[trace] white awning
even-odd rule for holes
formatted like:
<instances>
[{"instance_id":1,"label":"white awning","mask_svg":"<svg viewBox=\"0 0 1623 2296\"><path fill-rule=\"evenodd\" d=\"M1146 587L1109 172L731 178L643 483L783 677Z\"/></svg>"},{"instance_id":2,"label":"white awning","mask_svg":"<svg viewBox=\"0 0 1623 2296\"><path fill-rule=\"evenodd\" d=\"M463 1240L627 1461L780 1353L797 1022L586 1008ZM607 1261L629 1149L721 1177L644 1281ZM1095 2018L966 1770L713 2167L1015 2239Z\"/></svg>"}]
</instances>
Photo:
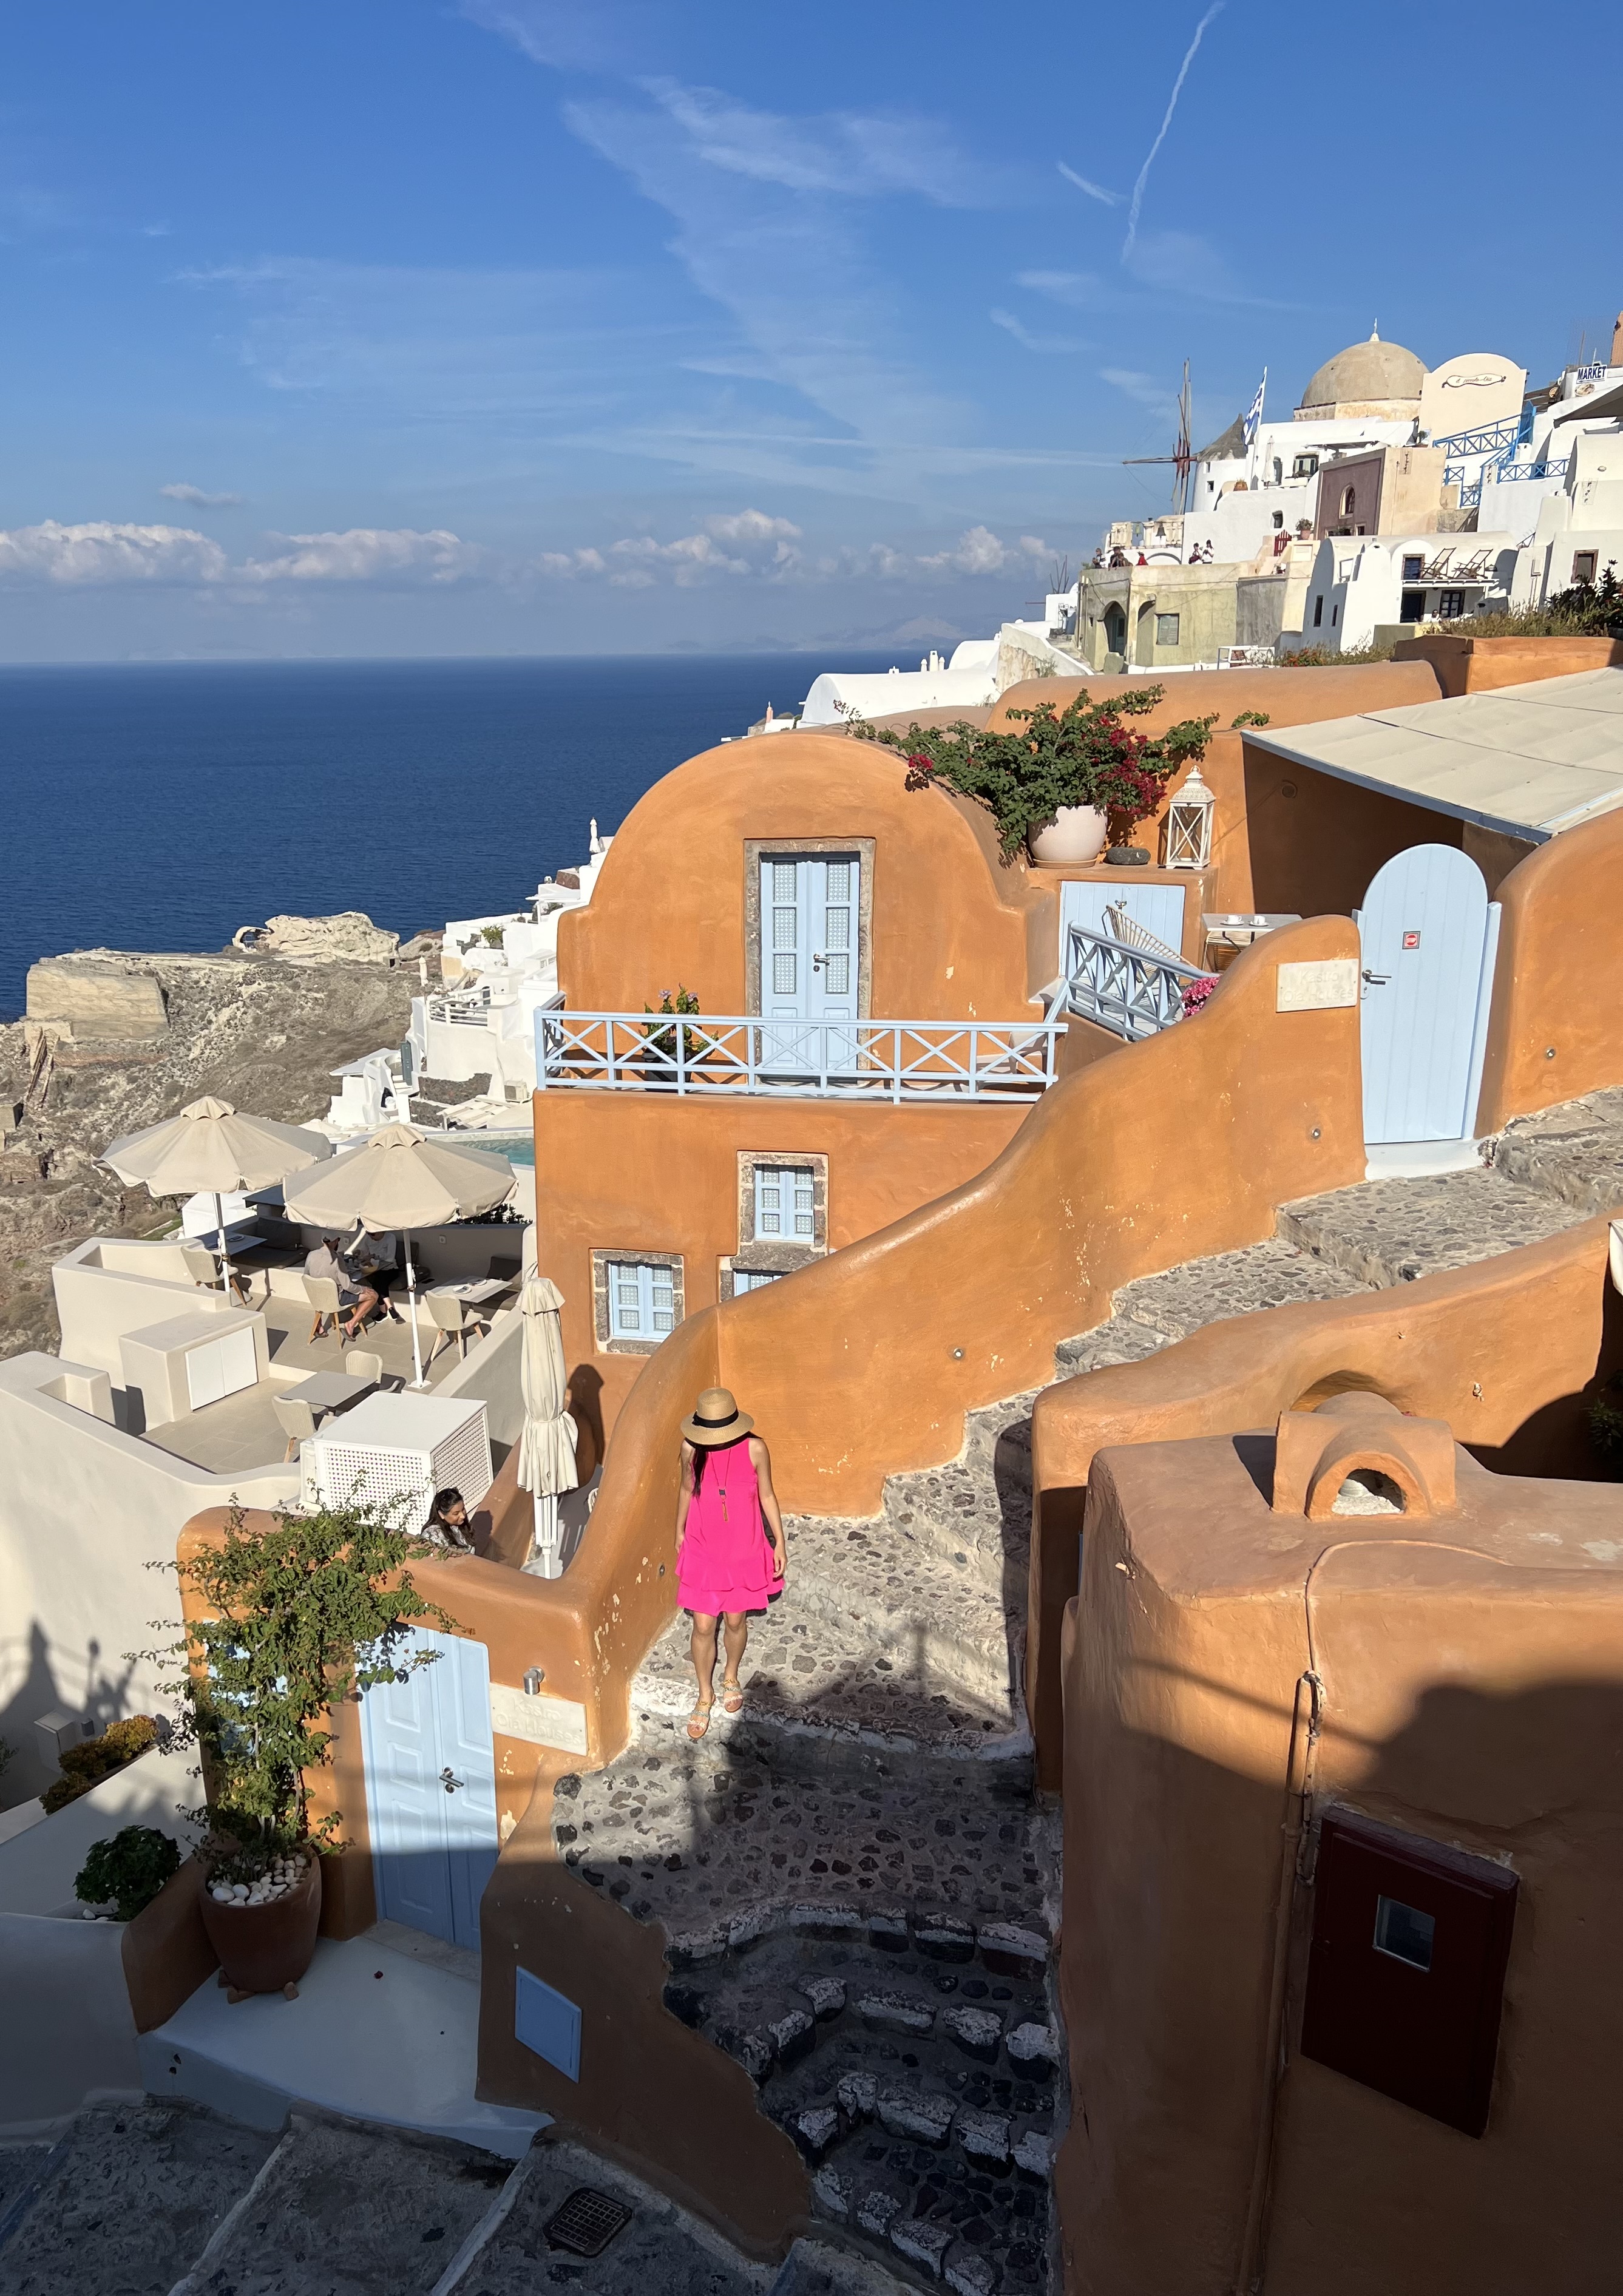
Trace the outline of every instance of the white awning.
<instances>
[{"instance_id":1,"label":"white awning","mask_svg":"<svg viewBox=\"0 0 1623 2296\"><path fill-rule=\"evenodd\" d=\"M1603 668L1496 691L1377 710L1350 718L1245 734L1247 742L1291 762L1522 840L1538 842L1623 804L1623 668Z\"/></svg>"}]
</instances>

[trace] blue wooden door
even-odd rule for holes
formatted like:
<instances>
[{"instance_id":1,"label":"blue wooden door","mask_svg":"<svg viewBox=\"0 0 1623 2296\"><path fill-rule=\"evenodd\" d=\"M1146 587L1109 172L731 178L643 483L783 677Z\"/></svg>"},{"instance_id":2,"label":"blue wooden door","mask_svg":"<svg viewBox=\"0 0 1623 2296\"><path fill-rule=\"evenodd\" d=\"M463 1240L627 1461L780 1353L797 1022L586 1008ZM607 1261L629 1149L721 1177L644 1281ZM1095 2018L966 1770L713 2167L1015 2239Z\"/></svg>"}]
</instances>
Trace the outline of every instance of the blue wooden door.
<instances>
[{"instance_id":1,"label":"blue wooden door","mask_svg":"<svg viewBox=\"0 0 1623 2296\"><path fill-rule=\"evenodd\" d=\"M435 1662L366 1693L363 1704L363 1731L368 1814L379 1915L477 1950L480 1945L479 1905L499 1850L488 1657L484 1644L417 1628L401 1656L418 1651L436 1652Z\"/></svg>"},{"instance_id":2,"label":"blue wooden door","mask_svg":"<svg viewBox=\"0 0 1623 2296\"><path fill-rule=\"evenodd\" d=\"M816 1073L826 1068L848 1071L857 1066L857 1030L829 1029L824 1023L857 1019L860 863L858 855L797 855L776 853L761 856L760 1012L776 1021L820 1023L811 1027L782 1027L762 1031L764 1064L794 1073Z\"/></svg>"},{"instance_id":3,"label":"blue wooden door","mask_svg":"<svg viewBox=\"0 0 1623 2296\"><path fill-rule=\"evenodd\" d=\"M1472 1055L1480 1006L1488 990L1485 960L1489 932L1486 883L1477 865L1456 848L1424 844L1398 854L1376 873L1358 916L1362 969L1361 1039L1365 1143L1416 1143L1464 1138L1471 1124Z\"/></svg>"},{"instance_id":4,"label":"blue wooden door","mask_svg":"<svg viewBox=\"0 0 1623 2296\"><path fill-rule=\"evenodd\" d=\"M1060 971L1067 974L1070 971L1069 930L1073 923L1096 933L1110 932L1102 914L1107 906L1121 907L1138 924L1177 952L1182 951L1185 890L1183 885L1132 882L1123 871L1124 882L1083 880L1066 881L1061 887Z\"/></svg>"}]
</instances>

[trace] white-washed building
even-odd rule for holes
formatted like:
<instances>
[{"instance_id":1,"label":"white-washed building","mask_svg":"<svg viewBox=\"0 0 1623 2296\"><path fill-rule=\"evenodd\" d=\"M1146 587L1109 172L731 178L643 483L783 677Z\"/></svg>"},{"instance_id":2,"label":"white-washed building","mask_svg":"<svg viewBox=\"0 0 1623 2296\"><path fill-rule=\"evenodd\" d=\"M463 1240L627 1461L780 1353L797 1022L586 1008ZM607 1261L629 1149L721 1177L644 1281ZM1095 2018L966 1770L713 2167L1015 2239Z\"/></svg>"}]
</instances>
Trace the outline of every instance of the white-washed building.
<instances>
[{"instance_id":1,"label":"white-washed building","mask_svg":"<svg viewBox=\"0 0 1623 2296\"><path fill-rule=\"evenodd\" d=\"M1301 644L1352 652L1428 621L1457 619L1482 610L1499 611L1510 604L1518 557L1517 538L1506 534L1466 533L1328 537L1321 542L1307 587Z\"/></svg>"}]
</instances>

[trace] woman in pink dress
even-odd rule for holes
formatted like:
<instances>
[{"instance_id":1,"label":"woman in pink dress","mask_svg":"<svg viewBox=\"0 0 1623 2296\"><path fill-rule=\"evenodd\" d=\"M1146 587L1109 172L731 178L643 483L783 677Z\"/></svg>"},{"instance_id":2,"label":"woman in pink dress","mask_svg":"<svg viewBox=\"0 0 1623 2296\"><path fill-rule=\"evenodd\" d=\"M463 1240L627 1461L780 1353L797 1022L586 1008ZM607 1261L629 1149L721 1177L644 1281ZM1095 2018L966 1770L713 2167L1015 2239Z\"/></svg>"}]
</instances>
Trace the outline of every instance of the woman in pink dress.
<instances>
[{"instance_id":1,"label":"woman in pink dress","mask_svg":"<svg viewBox=\"0 0 1623 2296\"><path fill-rule=\"evenodd\" d=\"M788 1559L781 1513L773 1488L768 1451L729 1390L717 1387L700 1395L693 1415L683 1423L682 1473L676 1518L677 1602L693 1615L690 1650L699 1685L696 1706L687 1726L690 1740L701 1740L709 1728L719 1624L724 1629L726 1665L721 1687L724 1711L731 1716L742 1710L743 1694L739 1672L747 1643L749 1612L765 1612L770 1597L783 1590Z\"/></svg>"}]
</instances>

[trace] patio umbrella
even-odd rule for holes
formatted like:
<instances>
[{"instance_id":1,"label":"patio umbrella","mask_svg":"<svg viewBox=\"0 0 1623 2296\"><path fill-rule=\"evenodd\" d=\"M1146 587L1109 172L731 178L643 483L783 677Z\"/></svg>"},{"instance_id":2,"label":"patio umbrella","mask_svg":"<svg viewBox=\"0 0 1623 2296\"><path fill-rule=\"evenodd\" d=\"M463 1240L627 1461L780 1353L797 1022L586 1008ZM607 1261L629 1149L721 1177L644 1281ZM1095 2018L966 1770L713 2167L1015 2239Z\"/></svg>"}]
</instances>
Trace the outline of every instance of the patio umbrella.
<instances>
[{"instance_id":1,"label":"patio umbrella","mask_svg":"<svg viewBox=\"0 0 1623 2296\"><path fill-rule=\"evenodd\" d=\"M521 1437L517 1474L520 1486L534 1495L537 1554L525 1567L542 1578L561 1576L558 1513L558 1495L578 1487L575 1422L565 1410L567 1374L559 1318L563 1299L551 1280L537 1275L525 1283L520 1304L523 1320L521 1375L525 1417Z\"/></svg>"},{"instance_id":2,"label":"patio umbrella","mask_svg":"<svg viewBox=\"0 0 1623 2296\"><path fill-rule=\"evenodd\" d=\"M241 1190L270 1186L332 1155L332 1142L310 1129L238 1112L231 1103L208 1095L187 1105L174 1118L114 1140L100 1160L127 1185L145 1185L153 1196L214 1194L223 1291L229 1289L230 1271L223 1224L223 1196Z\"/></svg>"},{"instance_id":3,"label":"patio umbrella","mask_svg":"<svg viewBox=\"0 0 1623 2296\"><path fill-rule=\"evenodd\" d=\"M411 1255L411 1229L441 1225L494 1209L512 1192L512 1169L504 1159L443 1143L408 1124L389 1124L374 1132L364 1144L344 1153L284 1197L291 1218L331 1230L357 1221L370 1233L398 1231L404 1233L416 1387L424 1386L416 1307L416 1276Z\"/></svg>"}]
</instances>

